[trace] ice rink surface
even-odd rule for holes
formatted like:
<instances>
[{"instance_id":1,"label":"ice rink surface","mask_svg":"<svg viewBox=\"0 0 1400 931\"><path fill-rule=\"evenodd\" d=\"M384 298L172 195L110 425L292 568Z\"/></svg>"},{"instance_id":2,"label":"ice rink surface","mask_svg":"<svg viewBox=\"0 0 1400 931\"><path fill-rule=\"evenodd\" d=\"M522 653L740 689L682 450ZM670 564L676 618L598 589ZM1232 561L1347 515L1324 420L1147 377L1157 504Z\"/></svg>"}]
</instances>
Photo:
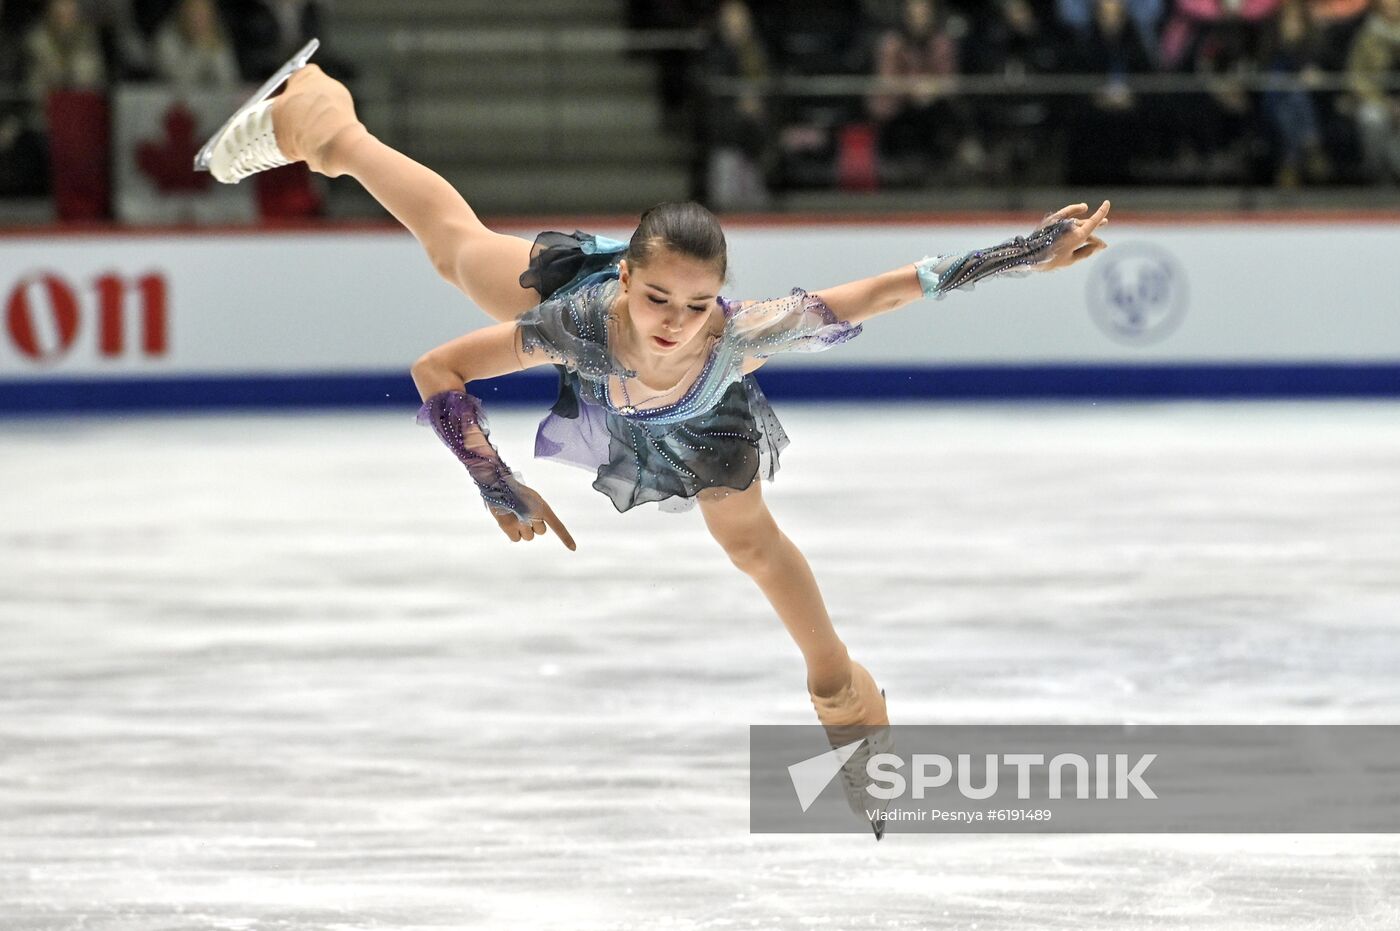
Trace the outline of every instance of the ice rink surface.
<instances>
[{"instance_id":1,"label":"ice rink surface","mask_svg":"<svg viewBox=\"0 0 1400 931\"><path fill-rule=\"evenodd\" d=\"M647 506L619 516L582 471L529 459L540 410L492 410L493 440L555 508L579 543L571 554L552 536L511 544L488 518L468 477L410 412L0 420L0 928L120 931L505 928L510 929L1387 929L1400 927L1400 838L1384 835L887 835L751 835L748 830L747 725L814 722L799 654L755 585L729 563L695 512L674 516ZM776 404L793 442L765 496L780 525L810 559L840 634L886 689L894 723L1396 723L1400 718L1400 404L1350 403L811 406Z\"/></svg>"}]
</instances>

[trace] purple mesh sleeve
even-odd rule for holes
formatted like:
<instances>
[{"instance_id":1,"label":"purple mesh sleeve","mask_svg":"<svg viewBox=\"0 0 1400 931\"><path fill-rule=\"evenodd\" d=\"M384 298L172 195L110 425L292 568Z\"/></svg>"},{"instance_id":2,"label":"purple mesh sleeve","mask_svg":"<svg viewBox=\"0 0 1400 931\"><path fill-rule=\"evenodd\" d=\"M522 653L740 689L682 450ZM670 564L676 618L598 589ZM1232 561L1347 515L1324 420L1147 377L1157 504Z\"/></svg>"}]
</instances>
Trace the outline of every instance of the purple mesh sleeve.
<instances>
[{"instance_id":1,"label":"purple mesh sleeve","mask_svg":"<svg viewBox=\"0 0 1400 931\"><path fill-rule=\"evenodd\" d=\"M419 424L431 426L439 438L466 468L477 485L488 508L495 513L513 513L522 520L528 520L531 516L516 492L516 476L503 462L489 440L489 423L478 399L461 391L451 390L438 393L427 399L418 412L417 420Z\"/></svg>"}]
</instances>

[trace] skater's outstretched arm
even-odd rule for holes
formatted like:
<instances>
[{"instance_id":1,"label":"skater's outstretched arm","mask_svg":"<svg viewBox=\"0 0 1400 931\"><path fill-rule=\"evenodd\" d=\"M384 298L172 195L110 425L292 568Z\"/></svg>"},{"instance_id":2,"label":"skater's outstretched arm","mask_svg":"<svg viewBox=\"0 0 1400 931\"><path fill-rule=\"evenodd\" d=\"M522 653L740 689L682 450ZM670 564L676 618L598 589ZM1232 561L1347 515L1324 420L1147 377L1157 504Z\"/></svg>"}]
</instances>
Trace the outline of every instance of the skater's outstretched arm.
<instances>
[{"instance_id":1,"label":"skater's outstretched arm","mask_svg":"<svg viewBox=\"0 0 1400 931\"><path fill-rule=\"evenodd\" d=\"M495 232L484 226L464 198L440 175L375 138L356 116L349 91L312 64L292 76L283 95L275 99L271 115L278 146L289 159L306 161L311 169L329 177L352 176L419 240L437 272L498 320L509 321L541 300L537 291L520 287L518 279L529 263L531 242Z\"/></svg>"},{"instance_id":2,"label":"skater's outstretched arm","mask_svg":"<svg viewBox=\"0 0 1400 931\"><path fill-rule=\"evenodd\" d=\"M985 278L1008 273L1051 270L1066 267L1087 258L1108 247L1094 232L1107 218L1110 205L1107 200L1091 214L1086 204L1072 205L1046 217L1033 235L962 255L932 257L914 265L905 265L883 274L814 292L840 320L852 324L901 308L924 297L941 297L951 290L968 287Z\"/></svg>"}]
</instances>

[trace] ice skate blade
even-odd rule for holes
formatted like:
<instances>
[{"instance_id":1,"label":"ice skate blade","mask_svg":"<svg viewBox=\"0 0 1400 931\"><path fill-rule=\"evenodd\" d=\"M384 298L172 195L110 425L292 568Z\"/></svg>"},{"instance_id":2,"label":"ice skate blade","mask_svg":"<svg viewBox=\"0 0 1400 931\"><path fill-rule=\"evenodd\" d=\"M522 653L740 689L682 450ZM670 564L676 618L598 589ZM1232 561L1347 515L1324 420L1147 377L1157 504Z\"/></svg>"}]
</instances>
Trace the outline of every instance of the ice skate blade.
<instances>
[{"instance_id":1,"label":"ice skate blade","mask_svg":"<svg viewBox=\"0 0 1400 931\"><path fill-rule=\"evenodd\" d=\"M246 111L270 97L293 74L305 67L311 57L319 47L319 39L313 38L289 60L248 99L235 112L210 138L194 158L194 171L209 171L214 151L225 133Z\"/></svg>"},{"instance_id":2,"label":"ice skate blade","mask_svg":"<svg viewBox=\"0 0 1400 931\"><path fill-rule=\"evenodd\" d=\"M882 840L885 827L885 819L882 815L871 822L872 829L877 842ZM882 687L881 692L882 699L886 698L885 690Z\"/></svg>"}]
</instances>

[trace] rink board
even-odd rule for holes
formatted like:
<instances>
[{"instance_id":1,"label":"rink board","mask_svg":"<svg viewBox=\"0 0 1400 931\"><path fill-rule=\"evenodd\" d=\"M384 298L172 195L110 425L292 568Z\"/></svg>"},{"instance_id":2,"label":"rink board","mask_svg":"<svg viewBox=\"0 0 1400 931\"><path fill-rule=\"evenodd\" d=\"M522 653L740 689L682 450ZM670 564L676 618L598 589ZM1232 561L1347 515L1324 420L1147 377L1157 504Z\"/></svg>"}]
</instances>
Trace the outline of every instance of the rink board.
<instances>
[{"instance_id":1,"label":"rink board","mask_svg":"<svg viewBox=\"0 0 1400 931\"><path fill-rule=\"evenodd\" d=\"M1282 223L1114 223L1108 252L1072 271L985 283L973 292L919 303L867 322L860 337L826 353L778 357L765 366L759 380L774 395L799 398L1058 397L1271 397L1400 395L1400 222L1286 222ZM406 370L423 351L491 321L433 271L415 240L405 232L378 228L346 231L101 233L0 237L0 410L396 404L415 398ZM798 286L812 291L882 271L933 253L963 251L1023 232L1015 222L967 222L939 225L917 223L737 224L730 226L731 298L774 297ZM499 400L537 401L554 397L555 375L544 369L494 381L481 389ZM595 231L623 239L630 229L604 225ZM507 229L528 238L540 227Z\"/></svg>"}]
</instances>

